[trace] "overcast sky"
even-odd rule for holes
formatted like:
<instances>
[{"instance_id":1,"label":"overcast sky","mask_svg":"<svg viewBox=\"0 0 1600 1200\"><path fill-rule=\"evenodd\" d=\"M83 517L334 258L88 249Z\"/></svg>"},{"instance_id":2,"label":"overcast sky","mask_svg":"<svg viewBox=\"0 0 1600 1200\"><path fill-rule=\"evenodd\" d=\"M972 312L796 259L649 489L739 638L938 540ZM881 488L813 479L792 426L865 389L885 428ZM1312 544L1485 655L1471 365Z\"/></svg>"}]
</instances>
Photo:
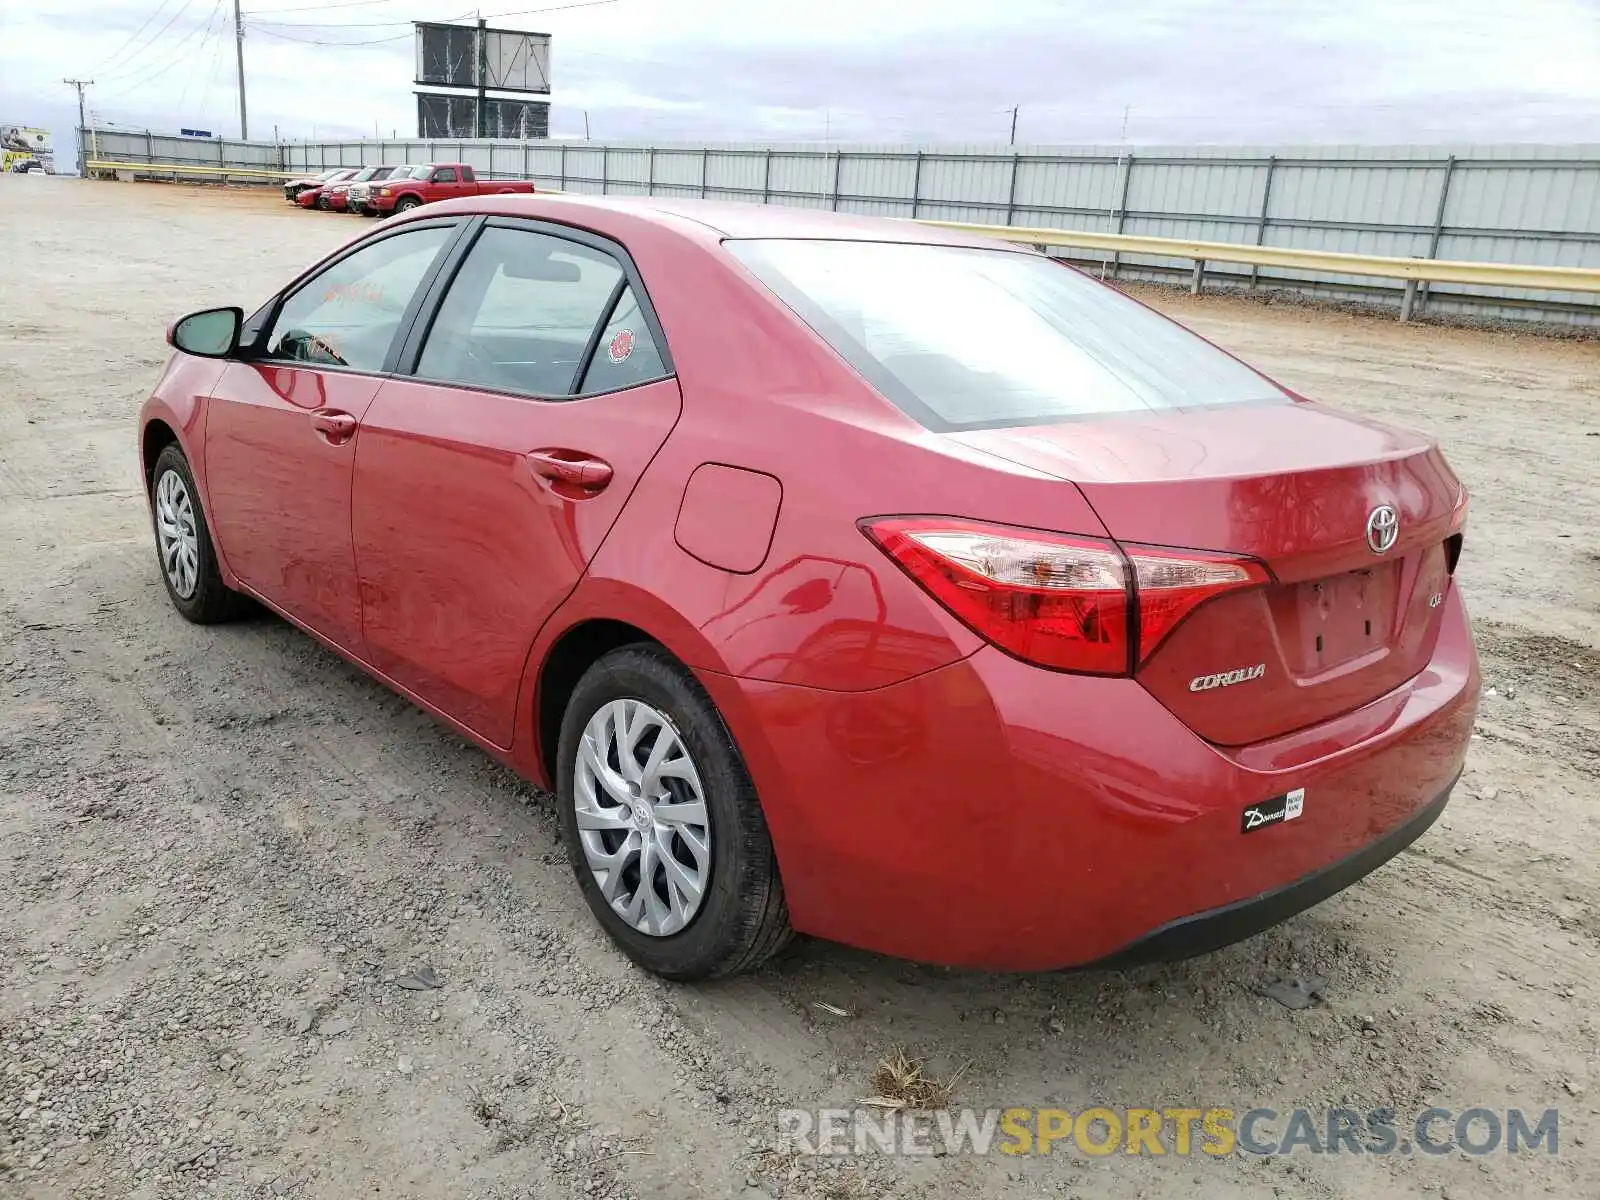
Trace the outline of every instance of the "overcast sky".
<instances>
[{"instance_id":1,"label":"overcast sky","mask_svg":"<svg viewBox=\"0 0 1600 1200\"><path fill-rule=\"evenodd\" d=\"M1600 141L1600 0L672 0L627 0L497 17L540 0L489 0L482 11L492 24L552 33L553 133L582 137L586 109L595 138L1004 142L1017 104L1021 143L1176 143L1530 141ZM88 100L98 122L165 129L187 126L238 134L231 0L0 0L0 123L45 124L70 149L76 97L62 77L93 78ZM245 5L248 100L253 134L291 136L416 133L410 20L469 17L455 0L261 0Z\"/></svg>"}]
</instances>

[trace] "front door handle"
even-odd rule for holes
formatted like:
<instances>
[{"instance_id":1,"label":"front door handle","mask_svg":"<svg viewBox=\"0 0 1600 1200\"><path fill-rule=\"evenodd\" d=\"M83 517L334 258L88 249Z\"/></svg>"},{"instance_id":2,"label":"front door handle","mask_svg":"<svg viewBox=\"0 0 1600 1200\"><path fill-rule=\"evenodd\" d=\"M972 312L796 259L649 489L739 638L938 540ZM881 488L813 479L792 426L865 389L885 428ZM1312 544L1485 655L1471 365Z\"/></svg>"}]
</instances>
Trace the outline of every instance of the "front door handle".
<instances>
[{"instance_id":1,"label":"front door handle","mask_svg":"<svg viewBox=\"0 0 1600 1200\"><path fill-rule=\"evenodd\" d=\"M542 479L579 488L587 492L598 492L611 482L614 472L610 464L601 459L566 450L537 450L527 452L526 458L532 471Z\"/></svg>"},{"instance_id":2,"label":"front door handle","mask_svg":"<svg viewBox=\"0 0 1600 1200\"><path fill-rule=\"evenodd\" d=\"M358 426L357 419L349 413L329 408L322 408L313 411L310 415L312 427L332 445L341 445L349 441L354 435Z\"/></svg>"}]
</instances>

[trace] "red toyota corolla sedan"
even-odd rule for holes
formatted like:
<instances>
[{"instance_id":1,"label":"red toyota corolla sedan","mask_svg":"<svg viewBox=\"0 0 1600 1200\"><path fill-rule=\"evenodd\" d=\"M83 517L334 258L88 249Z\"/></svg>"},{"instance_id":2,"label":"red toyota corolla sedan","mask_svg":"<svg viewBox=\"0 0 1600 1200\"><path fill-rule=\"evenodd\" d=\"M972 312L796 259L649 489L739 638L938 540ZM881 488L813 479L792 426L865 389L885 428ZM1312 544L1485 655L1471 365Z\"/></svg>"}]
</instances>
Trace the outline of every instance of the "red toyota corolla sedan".
<instances>
[{"instance_id":1,"label":"red toyota corolla sedan","mask_svg":"<svg viewBox=\"0 0 1600 1200\"><path fill-rule=\"evenodd\" d=\"M161 570L174 605L190 621L217 622L255 597L555 794L576 878L595 915L629 956L661 975L690 980L755 967L797 930L882 952L950 964L1022 970L1181 957L1235 941L1318 902L1388 860L1435 821L1463 764L1480 682L1455 572L1467 497L1431 441L1312 404L1114 289L1032 251L928 226L775 207L521 196L448 202L390 221L301 274L250 317L231 307L187 316L168 333L176 352L139 420Z\"/></svg>"}]
</instances>

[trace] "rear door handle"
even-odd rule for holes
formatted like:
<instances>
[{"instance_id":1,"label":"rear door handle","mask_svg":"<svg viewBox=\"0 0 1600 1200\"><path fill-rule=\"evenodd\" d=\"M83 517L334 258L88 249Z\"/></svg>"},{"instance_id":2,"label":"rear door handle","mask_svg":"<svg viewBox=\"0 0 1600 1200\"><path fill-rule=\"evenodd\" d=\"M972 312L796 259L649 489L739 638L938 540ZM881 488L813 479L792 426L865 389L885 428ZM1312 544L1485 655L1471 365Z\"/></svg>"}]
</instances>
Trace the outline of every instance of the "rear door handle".
<instances>
[{"instance_id":1,"label":"rear door handle","mask_svg":"<svg viewBox=\"0 0 1600 1200\"><path fill-rule=\"evenodd\" d=\"M328 442L335 445L341 445L349 441L354 435L358 426L357 419L349 413L329 408L313 410L310 416L312 426Z\"/></svg>"},{"instance_id":2,"label":"rear door handle","mask_svg":"<svg viewBox=\"0 0 1600 1200\"><path fill-rule=\"evenodd\" d=\"M601 459L563 450L537 450L528 452L525 456L533 473L543 479L576 487L593 492L601 490L611 482L614 473L610 464Z\"/></svg>"}]
</instances>

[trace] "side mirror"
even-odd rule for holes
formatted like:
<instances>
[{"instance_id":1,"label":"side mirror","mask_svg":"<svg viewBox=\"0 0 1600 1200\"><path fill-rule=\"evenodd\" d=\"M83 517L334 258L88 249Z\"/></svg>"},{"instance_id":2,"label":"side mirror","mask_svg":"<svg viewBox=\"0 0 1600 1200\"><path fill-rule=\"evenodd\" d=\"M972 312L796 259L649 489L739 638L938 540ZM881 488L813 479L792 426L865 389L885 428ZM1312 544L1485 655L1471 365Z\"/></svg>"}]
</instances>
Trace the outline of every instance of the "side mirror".
<instances>
[{"instance_id":1,"label":"side mirror","mask_svg":"<svg viewBox=\"0 0 1600 1200\"><path fill-rule=\"evenodd\" d=\"M237 352L244 313L239 307L224 307L199 311L185 316L171 326L167 332L167 342L180 351L200 357L227 358Z\"/></svg>"}]
</instances>

